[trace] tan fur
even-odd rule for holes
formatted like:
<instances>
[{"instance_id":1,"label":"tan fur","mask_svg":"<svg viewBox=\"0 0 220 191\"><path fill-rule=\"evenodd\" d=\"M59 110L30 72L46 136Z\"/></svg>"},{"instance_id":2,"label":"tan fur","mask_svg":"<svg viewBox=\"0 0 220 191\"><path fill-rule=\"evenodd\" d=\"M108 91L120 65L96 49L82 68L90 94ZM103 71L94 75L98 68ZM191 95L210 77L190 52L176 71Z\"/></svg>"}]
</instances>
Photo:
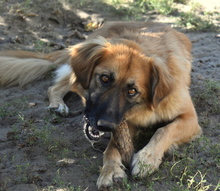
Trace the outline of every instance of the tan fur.
<instances>
[{"instance_id":1,"label":"tan fur","mask_svg":"<svg viewBox=\"0 0 220 191\"><path fill-rule=\"evenodd\" d=\"M55 108L61 113L68 114L68 109L63 100L63 96L70 90L77 92L87 101L91 85L96 87L96 74L101 74L110 71L115 74L116 87L121 90L128 83L135 80L136 86L140 89L141 94L137 99L141 104L126 112L124 117L128 126L133 141L139 132L138 127L147 127L154 124L165 121L171 121L167 125L158 129L153 136L148 144L134 155L131 166L132 168L132 175L136 176L143 177L157 169L161 163L164 153L171 148L181 144L189 142L193 137L200 135L202 131L198 123L197 116L189 92L191 64L191 44L188 38L183 34L167 26L159 24L139 22L110 22L93 34L84 42L60 52L47 55L22 52L10 52L0 53L0 85L13 85L18 84L23 85L39 77L48 71L54 66L68 61L74 72L63 78L53 86L49 88L49 92L50 108ZM103 165L97 184L99 189L105 188L113 184L113 180L127 177L124 171L121 157L113 138L111 139L104 154ZM120 99L119 110L125 102L123 95ZM108 94L104 94L102 99L108 98Z\"/></svg>"},{"instance_id":2,"label":"tan fur","mask_svg":"<svg viewBox=\"0 0 220 191\"><path fill-rule=\"evenodd\" d=\"M16 85L23 86L31 82L40 78L44 75L48 73L49 71L53 70L58 66L56 65L61 64L67 62L68 62L69 57L68 52L68 48L67 50L54 52L55 53L46 54L40 53L36 53L24 51L14 51L8 50L10 51L4 51L0 52L0 86L14 86Z\"/></svg>"}]
</instances>

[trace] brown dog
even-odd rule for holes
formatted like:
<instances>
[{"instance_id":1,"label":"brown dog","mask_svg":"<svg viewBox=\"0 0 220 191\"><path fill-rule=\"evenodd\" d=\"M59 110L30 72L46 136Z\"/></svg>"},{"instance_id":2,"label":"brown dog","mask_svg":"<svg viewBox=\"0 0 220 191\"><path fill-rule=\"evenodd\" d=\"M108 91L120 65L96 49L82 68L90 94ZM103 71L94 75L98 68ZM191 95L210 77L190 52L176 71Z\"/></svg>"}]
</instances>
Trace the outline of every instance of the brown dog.
<instances>
[{"instance_id":1,"label":"brown dog","mask_svg":"<svg viewBox=\"0 0 220 191\"><path fill-rule=\"evenodd\" d=\"M165 25L140 22L110 22L94 33L84 42L65 50L49 54L32 53L21 51L8 51L0 53L0 85L23 85L37 79L57 65L67 63L58 69L55 85L49 88L49 97L50 103L49 108L55 108L59 113L68 114L68 107L64 104L63 99L64 95L70 90L76 92L81 95L85 102L85 107L86 133L89 139L94 140L98 139L102 132L111 131L117 128L122 120L127 123L132 140L136 137L141 129L153 126L159 127L146 145L133 156L131 167L133 176L143 177L157 169L161 163L164 153L171 148L183 143L189 142L192 138L202 133L198 124L197 117L189 92L191 64L191 43L185 35ZM113 139L111 139L104 154L103 168L98 179L97 184L99 189L107 187L113 184L114 179L121 179L126 178L126 174L123 169L121 156Z\"/></svg>"}]
</instances>

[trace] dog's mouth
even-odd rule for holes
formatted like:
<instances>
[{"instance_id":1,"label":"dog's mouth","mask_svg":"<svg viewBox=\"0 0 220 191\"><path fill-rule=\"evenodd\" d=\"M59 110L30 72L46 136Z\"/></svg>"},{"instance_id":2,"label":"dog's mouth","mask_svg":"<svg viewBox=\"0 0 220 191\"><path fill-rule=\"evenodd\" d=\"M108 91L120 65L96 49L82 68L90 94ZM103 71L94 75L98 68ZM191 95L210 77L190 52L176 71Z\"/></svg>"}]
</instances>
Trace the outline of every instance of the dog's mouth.
<instances>
[{"instance_id":1,"label":"dog's mouth","mask_svg":"<svg viewBox=\"0 0 220 191\"><path fill-rule=\"evenodd\" d=\"M104 134L104 132L100 131L95 127L90 125L90 124L89 120L85 118L85 122L86 121L84 125L84 132L88 139L92 141L96 141L100 140L100 139Z\"/></svg>"}]
</instances>

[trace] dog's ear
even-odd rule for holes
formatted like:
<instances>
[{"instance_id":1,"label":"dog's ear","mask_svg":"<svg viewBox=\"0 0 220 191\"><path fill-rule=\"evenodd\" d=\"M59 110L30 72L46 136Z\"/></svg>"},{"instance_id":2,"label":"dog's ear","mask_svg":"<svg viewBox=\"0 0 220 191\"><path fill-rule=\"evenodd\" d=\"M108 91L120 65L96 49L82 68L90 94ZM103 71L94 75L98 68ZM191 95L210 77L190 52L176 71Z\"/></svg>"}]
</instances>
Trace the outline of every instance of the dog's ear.
<instances>
[{"instance_id":1,"label":"dog's ear","mask_svg":"<svg viewBox=\"0 0 220 191\"><path fill-rule=\"evenodd\" d=\"M171 76L167 66L164 64L155 64L156 60L155 59L152 63L151 73L150 80L150 88L151 86L150 95L150 99L153 105L153 107L157 107L160 102L172 91L174 83L173 83L174 81Z\"/></svg>"},{"instance_id":2,"label":"dog's ear","mask_svg":"<svg viewBox=\"0 0 220 191\"><path fill-rule=\"evenodd\" d=\"M71 56L70 64L76 76L76 80L81 84L84 89L87 89L89 86L90 80L94 69L97 64L98 64L104 53L104 48L106 43L106 39L102 37L99 37L96 39L84 42L72 47L70 51L70 58Z\"/></svg>"}]
</instances>

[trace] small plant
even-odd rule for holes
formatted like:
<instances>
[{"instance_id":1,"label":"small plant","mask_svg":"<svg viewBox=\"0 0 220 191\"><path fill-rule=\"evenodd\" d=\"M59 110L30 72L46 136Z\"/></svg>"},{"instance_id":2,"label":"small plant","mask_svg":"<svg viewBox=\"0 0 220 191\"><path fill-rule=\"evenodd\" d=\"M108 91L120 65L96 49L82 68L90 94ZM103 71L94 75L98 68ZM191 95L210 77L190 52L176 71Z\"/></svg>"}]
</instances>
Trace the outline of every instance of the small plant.
<instances>
[{"instance_id":1,"label":"small plant","mask_svg":"<svg viewBox=\"0 0 220 191\"><path fill-rule=\"evenodd\" d=\"M131 191L132 190L131 185L127 179L126 179L122 181L122 186L124 191Z\"/></svg>"},{"instance_id":2,"label":"small plant","mask_svg":"<svg viewBox=\"0 0 220 191\"><path fill-rule=\"evenodd\" d=\"M135 16L138 17L138 15L143 14L148 10L146 9L154 10L159 13L164 15L168 15L169 14L173 11L173 6L172 8L173 2L173 0L139 0L135 1L121 0L113 0L112 3L112 4L116 9L117 10L125 15Z\"/></svg>"},{"instance_id":3,"label":"small plant","mask_svg":"<svg viewBox=\"0 0 220 191\"><path fill-rule=\"evenodd\" d=\"M181 13L180 16L180 20L178 22L179 25L188 28L186 29L195 30L210 30L214 28L216 28L212 21L212 20L204 18L203 18L197 14L193 12L188 12L184 13Z\"/></svg>"},{"instance_id":4,"label":"small plant","mask_svg":"<svg viewBox=\"0 0 220 191\"><path fill-rule=\"evenodd\" d=\"M150 8L155 10L156 11L161 14L166 15L170 14L173 10L172 4L173 6L173 0L145 0L147 4Z\"/></svg>"},{"instance_id":5,"label":"small plant","mask_svg":"<svg viewBox=\"0 0 220 191\"><path fill-rule=\"evenodd\" d=\"M10 102L6 102L6 103L0 106L0 118L4 119L9 116L14 115L14 116L17 115L17 116L22 114L17 111L22 111L28 107L28 102L25 96L18 99L12 100Z\"/></svg>"},{"instance_id":6,"label":"small plant","mask_svg":"<svg viewBox=\"0 0 220 191\"><path fill-rule=\"evenodd\" d=\"M59 131L56 127L49 124L45 124L42 128L34 128L33 130L34 134L38 140L46 149L49 155L51 155L48 157L56 158L65 157L69 155L70 151L68 148L69 143L63 138L63 136L62 132L60 132L59 136L55 137L53 134L53 132L55 132Z\"/></svg>"},{"instance_id":7,"label":"small plant","mask_svg":"<svg viewBox=\"0 0 220 191\"><path fill-rule=\"evenodd\" d=\"M202 107L208 112L206 113L219 114L220 110L220 104L219 100L220 92L220 83L218 82L208 80L204 82L204 84L199 87L198 86L195 90L195 95L193 96L193 100L195 104L196 105L200 105L200 107Z\"/></svg>"},{"instance_id":8,"label":"small plant","mask_svg":"<svg viewBox=\"0 0 220 191\"><path fill-rule=\"evenodd\" d=\"M33 2L33 0L28 0L24 1L24 4L26 8L31 8L31 6Z\"/></svg>"},{"instance_id":9,"label":"small plant","mask_svg":"<svg viewBox=\"0 0 220 191\"><path fill-rule=\"evenodd\" d=\"M191 0L174 0L174 2L178 3L185 4L185 5L189 3L188 2Z\"/></svg>"},{"instance_id":10,"label":"small plant","mask_svg":"<svg viewBox=\"0 0 220 191\"><path fill-rule=\"evenodd\" d=\"M49 46L49 42L48 42L41 40L37 40L37 42L36 40L34 44L34 48L36 51L43 52L47 52L47 53L51 51L50 47Z\"/></svg>"},{"instance_id":11,"label":"small plant","mask_svg":"<svg viewBox=\"0 0 220 191\"><path fill-rule=\"evenodd\" d=\"M27 161L27 163L19 164L15 166L16 171L17 175L17 179L16 181L20 183L28 183L29 179L29 171L30 165Z\"/></svg>"},{"instance_id":12,"label":"small plant","mask_svg":"<svg viewBox=\"0 0 220 191\"><path fill-rule=\"evenodd\" d=\"M1 106L3 107L0 107L0 119L4 119L11 113L7 110L9 109L5 106Z\"/></svg>"},{"instance_id":13,"label":"small plant","mask_svg":"<svg viewBox=\"0 0 220 191\"><path fill-rule=\"evenodd\" d=\"M205 185L206 181L205 178L206 174L203 175L199 170L194 174L196 175L191 176L190 175L188 180L187 178L187 186L188 184L187 188L190 189L192 189L198 191L202 190L203 191L209 190L211 186L212 185Z\"/></svg>"},{"instance_id":14,"label":"small plant","mask_svg":"<svg viewBox=\"0 0 220 191\"><path fill-rule=\"evenodd\" d=\"M81 187L80 186L78 187L73 186L68 183L67 184L62 176L61 169L58 169L56 172L56 174L53 180L53 186L49 186L46 190L45 188L45 191L55 191L59 190L70 191L82 191Z\"/></svg>"},{"instance_id":15,"label":"small plant","mask_svg":"<svg viewBox=\"0 0 220 191\"><path fill-rule=\"evenodd\" d=\"M181 190L187 190L185 191L193 190L198 191L202 190L203 191L210 190L211 187L213 187L213 185L207 183L206 179L206 173L207 172L203 173L194 166L196 165L196 161L190 158L186 158L176 162L171 168L170 170L171 176L175 177L177 184Z\"/></svg>"},{"instance_id":16,"label":"small plant","mask_svg":"<svg viewBox=\"0 0 220 191\"><path fill-rule=\"evenodd\" d=\"M146 12L146 8L145 4L143 0L134 1L122 0L113 0L109 3L114 7L114 12L116 12L116 14L122 15L126 17L130 17L130 16L138 18L139 16Z\"/></svg>"},{"instance_id":17,"label":"small plant","mask_svg":"<svg viewBox=\"0 0 220 191\"><path fill-rule=\"evenodd\" d=\"M204 7L199 3L198 2L194 2L190 4L191 8L191 10L187 12L180 13L180 18L178 22L179 25L186 28L190 30L195 30L193 31L200 30L205 30L203 31L211 30L215 30L218 28L214 23L213 21L214 17L214 11L213 13L209 12L206 12Z\"/></svg>"}]
</instances>

